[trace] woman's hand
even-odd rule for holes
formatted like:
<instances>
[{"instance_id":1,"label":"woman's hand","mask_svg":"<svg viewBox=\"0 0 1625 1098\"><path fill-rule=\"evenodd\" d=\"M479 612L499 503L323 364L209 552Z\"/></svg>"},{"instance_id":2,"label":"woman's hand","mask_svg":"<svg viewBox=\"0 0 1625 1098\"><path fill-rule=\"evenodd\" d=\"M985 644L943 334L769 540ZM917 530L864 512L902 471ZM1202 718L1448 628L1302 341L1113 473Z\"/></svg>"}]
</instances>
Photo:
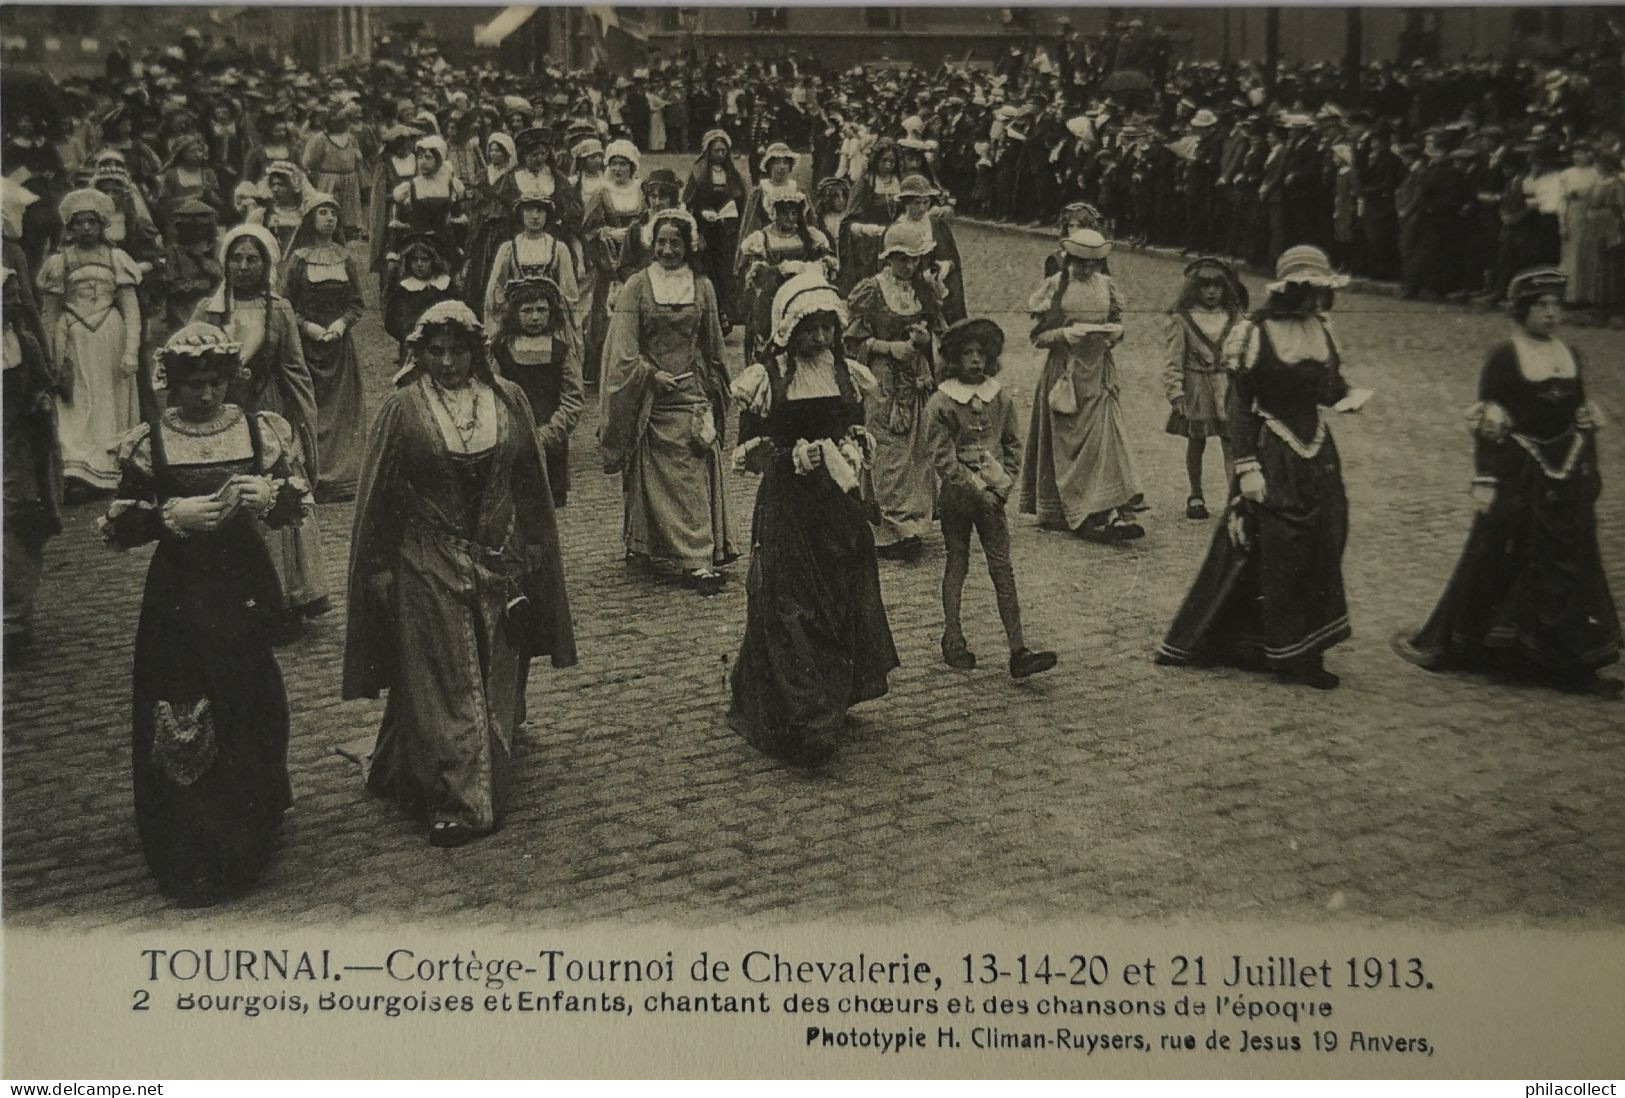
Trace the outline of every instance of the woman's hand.
<instances>
[{"instance_id":1,"label":"woman's hand","mask_svg":"<svg viewBox=\"0 0 1625 1098\"><path fill-rule=\"evenodd\" d=\"M1182 417L1186 416L1186 402L1183 395L1178 395L1170 398L1171 411L1175 415Z\"/></svg>"},{"instance_id":2,"label":"woman's hand","mask_svg":"<svg viewBox=\"0 0 1625 1098\"><path fill-rule=\"evenodd\" d=\"M1261 471L1255 470L1250 470L1241 474L1238 481L1240 492L1243 498L1254 503L1262 504L1265 500L1266 488L1266 481Z\"/></svg>"},{"instance_id":3,"label":"woman's hand","mask_svg":"<svg viewBox=\"0 0 1625 1098\"><path fill-rule=\"evenodd\" d=\"M930 347L932 340L931 334L924 324L914 324L909 331L909 340L913 347L922 349Z\"/></svg>"},{"instance_id":4,"label":"woman's hand","mask_svg":"<svg viewBox=\"0 0 1625 1098\"><path fill-rule=\"evenodd\" d=\"M174 498L165 503L162 509L162 519L166 527L175 533L185 536L196 533L204 533L214 531L225 518L229 509L225 502L211 497L198 496Z\"/></svg>"},{"instance_id":5,"label":"woman's hand","mask_svg":"<svg viewBox=\"0 0 1625 1098\"><path fill-rule=\"evenodd\" d=\"M276 492L270 479L262 476L243 475L233 478L238 487L238 498L256 514L262 514L274 504Z\"/></svg>"},{"instance_id":6,"label":"woman's hand","mask_svg":"<svg viewBox=\"0 0 1625 1098\"><path fill-rule=\"evenodd\" d=\"M680 383L675 376L665 370L656 370L653 375L654 384L660 393L665 394L673 392L678 388Z\"/></svg>"},{"instance_id":7,"label":"woman's hand","mask_svg":"<svg viewBox=\"0 0 1625 1098\"><path fill-rule=\"evenodd\" d=\"M1483 514L1489 511L1495 503L1497 489L1495 483L1484 481L1474 481L1470 488L1470 494L1476 513Z\"/></svg>"}]
</instances>

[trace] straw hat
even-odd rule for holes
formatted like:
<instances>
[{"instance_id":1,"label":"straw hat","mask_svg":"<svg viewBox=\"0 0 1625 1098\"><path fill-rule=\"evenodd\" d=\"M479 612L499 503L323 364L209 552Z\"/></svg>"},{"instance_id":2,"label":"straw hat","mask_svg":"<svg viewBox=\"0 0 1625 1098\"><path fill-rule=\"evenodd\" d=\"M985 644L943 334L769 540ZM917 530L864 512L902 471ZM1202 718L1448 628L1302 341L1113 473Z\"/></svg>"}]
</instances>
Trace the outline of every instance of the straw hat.
<instances>
[{"instance_id":1,"label":"straw hat","mask_svg":"<svg viewBox=\"0 0 1625 1098\"><path fill-rule=\"evenodd\" d=\"M1276 266L1276 279L1265 287L1271 293L1283 293L1290 284L1305 284L1334 289L1347 286L1350 280L1347 275L1335 274L1325 253L1317 247L1310 245L1299 245L1287 249L1279 256Z\"/></svg>"},{"instance_id":2,"label":"straw hat","mask_svg":"<svg viewBox=\"0 0 1625 1098\"><path fill-rule=\"evenodd\" d=\"M1110 253L1113 245L1097 230L1077 227L1061 240L1062 250L1069 256L1093 260L1105 259Z\"/></svg>"},{"instance_id":3,"label":"straw hat","mask_svg":"<svg viewBox=\"0 0 1625 1098\"><path fill-rule=\"evenodd\" d=\"M925 176L918 174L912 174L903 178L900 184L898 194L899 198L921 197L928 198L937 196L940 192L930 182Z\"/></svg>"},{"instance_id":4,"label":"straw hat","mask_svg":"<svg viewBox=\"0 0 1625 1098\"><path fill-rule=\"evenodd\" d=\"M935 242L934 237L929 227L919 223L907 223L899 222L888 228L883 236L880 259L885 261L891 254L899 253L918 258L929 254L934 250Z\"/></svg>"}]
</instances>

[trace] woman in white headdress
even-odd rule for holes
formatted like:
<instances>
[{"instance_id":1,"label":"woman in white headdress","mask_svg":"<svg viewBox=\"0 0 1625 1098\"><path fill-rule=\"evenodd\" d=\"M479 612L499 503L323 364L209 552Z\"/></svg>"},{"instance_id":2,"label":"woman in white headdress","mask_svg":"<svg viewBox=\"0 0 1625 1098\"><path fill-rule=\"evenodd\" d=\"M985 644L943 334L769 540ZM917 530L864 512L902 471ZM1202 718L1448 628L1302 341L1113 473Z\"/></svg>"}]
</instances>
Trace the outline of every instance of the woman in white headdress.
<instances>
[{"instance_id":1,"label":"woman in white headdress","mask_svg":"<svg viewBox=\"0 0 1625 1098\"><path fill-rule=\"evenodd\" d=\"M714 288L695 268L699 232L691 214L677 207L658 213L653 222L655 261L627 281L617 300L604 350L601 444L606 472L621 473L624 499L624 539L627 556L681 572L702 594L716 591L724 581L720 568L738 557L730 528L723 474L723 434L728 382Z\"/></svg>"},{"instance_id":2,"label":"woman in white headdress","mask_svg":"<svg viewBox=\"0 0 1625 1098\"><path fill-rule=\"evenodd\" d=\"M816 765L831 754L851 706L886 694L888 672L900 665L881 596L874 541L861 496L861 472L873 454L865 423L865 402L875 391L875 379L864 366L847 358L841 342L847 309L820 269L811 268L787 280L775 295L769 346L761 360L744 370L730 390L739 411L740 446L734 451L735 465L761 475L753 521L745 636L731 678L730 725L759 749L795 764Z\"/></svg>"},{"instance_id":3,"label":"woman in white headdress","mask_svg":"<svg viewBox=\"0 0 1625 1098\"><path fill-rule=\"evenodd\" d=\"M59 410L59 428L65 477L87 489L106 490L118 485L118 470L108 450L119 436L134 427L140 415L136 385L143 324L137 294L142 275L133 258L106 240L105 232L113 217L113 201L100 191L85 189L69 192L59 205L66 232L62 248L44 262L37 279L47 352L67 395Z\"/></svg>"},{"instance_id":4,"label":"woman in white headdress","mask_svg":"<svg viewBox=\"0 0 1625 1098\"><path fill-rule=\"evenodd\" d=\"M240 345L243 373L232 385L227 399L250 412L274 411L290 423L296 443L289 458L299 474L314 485L320 471L315 385L304 357L299 322L289 302L275 290L281 255L276 239L262 226L240 225L223 234L219 250L225 280L215 293L200 303L191 319L219 327ZM316 513L311 505L300 523L265 532L282 586L281 608L288 638L297 634L303 618L320 615L331 609Z\"/></svg>"}]
</instances>

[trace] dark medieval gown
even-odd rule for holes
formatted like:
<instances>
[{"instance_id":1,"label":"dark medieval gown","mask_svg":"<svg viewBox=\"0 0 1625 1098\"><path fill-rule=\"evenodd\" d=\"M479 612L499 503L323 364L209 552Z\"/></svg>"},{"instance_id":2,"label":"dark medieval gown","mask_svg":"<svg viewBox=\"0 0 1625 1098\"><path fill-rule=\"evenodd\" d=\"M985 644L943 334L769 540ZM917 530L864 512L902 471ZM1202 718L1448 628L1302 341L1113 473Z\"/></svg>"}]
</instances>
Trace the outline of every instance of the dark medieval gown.
<instances>
[{"instance_id":1,"label":"dark medieval gown","mask_svg":"<svg viewBox=\"0 0 1625 1098\"><path fill-rule=\"evenodd\" d=\"M550 493L529 402L516 385L501 378L482 379L495 391L495 443L474 454L448 448L434 411L429 379L420 371L410 374L385 401L374 424L355 512L350 573L350 612L342 687L345 699L389 695L367 778L369 790L411 809L485 833L500 825L510 783L514 728L522 718L525 675L531 658L549 656L555 667L572 666L577 658ZM392 576L391 593L382 597L370 580ZM531 608L521 619L508 611L521 595Z\"/></svg>"},{"instance_id":2,"label":"dark medieval gown","mask_svg":"<svg viewBox=\"0 0 1625 1098\"><path fill-rule=\"evenodd\" d=\"M763 475L754 506L745 637L732 673L729 724L750 742L771 755L810 762L827 753L844 726L849 707L887 693L887 675L900 664L881 595L874 540L861 495L838 484L826 466L804 475L796 471L792 451L799 440L830 440L855 457L863 452L864 398L853 375L864 369L829 356L815 367L830 383L810 390L832 389L835 395L790 397L783 354L748 369L734 385L734 396L741 401L739 461Z\"/></svg>"},{"instance_id":3,"label":"dark medieval gown","mask_svg":"<svg viewBox=\"0 0 1625 1098\"><path fill-rule=\"evenodd\" d=\"M289 713L283 679L270 645L271 614L279 604L279 580L256 523L278 526L299 522L307 486L289 467L294 435L286 421L273 414L236 414L233 422L210 438L178 433L167 413L157 434L142 423L115 448L123 479L101 529L110 543L122 548L158 542L147 576L135 644L133 679L133 774L137 826L145 858L163 893L186 905L208 904L245 891L255 882L274 853L277 829L292 800L287 764ZM268 475L277 489L274 503L261 520L242 509L215 530L176 536L162 523L161 508L169 499L212 494L237 474Z\"/></svg>"},{"instance_id":4,"label":"dark medieval gown","mask_svg":"<svg viewBox=\"0 0 1625 1098\"><path fill-rule=\"evenodd\" d=\"M1619 660L1622 630L1599 554L1595 509L1601 486L1596 454L1594 415L1587 409L1580 357L1553 339L1554 350L1568 352L1573 374L1529 382L1520 362L1518 338L1493 347L1483 368L1475 410L1475 465L1478 476L1496 478L1494 505L1474 519L1462 556L1432 615L1410 641L1406 655L1428 669L1459 667L1506 671L1523 669L1576 677Z\"/></svg>"},{"instance_id":5,"label":"dark medieval gown","mask_svg":"<svg viewBox=\"0 0 1625 1098\"><path fill-rule=\"evenodd\" d=\"M1347 395L1336 344L1322 317L1271 319L1239 325L1226 356L1232 371L1228 395L1226 429L1237 466L1250 459L1258 461L1266 483L1265 502L1232 504L1218 528L1200 571L1158 652L1162 658L1177 663L1228 663L1283 671L1310 664L1327 649L1351 636L1341 565L1348 529L1347 506L1338 452L1321 412ZM1247 529L1246 546L1238 546L1230 534L1233 520Z\"/></svg>"}]
</instances>

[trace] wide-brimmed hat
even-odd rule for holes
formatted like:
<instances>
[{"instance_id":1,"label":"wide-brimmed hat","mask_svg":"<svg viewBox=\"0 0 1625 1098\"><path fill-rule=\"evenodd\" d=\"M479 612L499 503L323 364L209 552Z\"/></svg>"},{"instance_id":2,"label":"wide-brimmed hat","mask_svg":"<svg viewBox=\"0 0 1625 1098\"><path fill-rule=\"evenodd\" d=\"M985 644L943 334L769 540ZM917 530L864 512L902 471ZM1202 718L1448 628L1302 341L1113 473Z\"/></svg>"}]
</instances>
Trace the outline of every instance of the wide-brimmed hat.
<instances>
[{"instance_id":1,"label":"wide-brimmed hat","mask_svg":"<svg viewBox=\"0 0 1625 1098\"><path fill-rule=\"evenodd\" d=\"M760 162L760 169L764 172L768 171L768 166L770 162L776 159L788 160L793 168L799 159L798 154L791 150L788 145L782 142L772 142L764 152Z\"/></svg>"},{"instance_id":2,"label":"wide-brimmed hat","mask_svg":"<svg viewBox=\"0 0 1625 1098\"><path fill-rule=\"evenodd\" d=\"M630 140L619 139L610 142L605 151L606 165L610 160L619 159L624 159L632 165L635 172L641 164L641 154L637 148Z\"/></svg>"},{"instance_id":3,"label":"wide-brimmed hat","mask_svg":"<svg viewBox=\"0 0 1625 1098\"><path fill-rule=\"evenodd\" d=\"M575 159L580 160L595 156L603 156L605 151L602 143L597 137L586 137L575 143L571 149L571 154Z\"/></svg>"},{"instance_id":4,"label":"wide-brimmed hat","mask_svg":"<svg viewBox=\"0 0 1625 1098\"><path fill-rule=\"evenodd\" d=\"M902 179L898 193L899 198L921 197L928 198L937 196L940 192L925 176L918 174L911 174Z\"/></svg>"},{"instance_id":5,"label":"wide-brimmed hat","mask_svg":"<svg viewBox=\"0 0 1625 1098\"><path fill-rule=\"evenodd\" d=\"M1098 230L1085 228L1076 228L1061 239L1062 250L1069 256L1085 259L1096 260L1106 259L1112 249L1112 244Z\"/></svg>"},{"instance_id":6,"label":"wide-brimmed hat","mask_svg":"<svg viewBox=\"0 0 1625 1098\"><path fill-rule=\"evenodd\" d=\"M921 223L898 222L888 228L883 237L879 258L885 261L891 254L898 253L917 258L930 254L934 250L935 242L933 234L929 227Z\"/></svg>"},{"instance_id":7,"label":"wide-brimmed hat","mask_svg":"<svg viewBox=\"0 0 1625 1098\"><path fill-rule=\"evenodd\" d=\"M1216 115L1211 109L1203 108L1196 111L1188 123L1194 128L1207 128L1215 125L1219 121Z\"/></svg>"},{"instance_id":8,"label":"wide-brimmed hat","mask_svg":"<svg viewBox=\"0 0 1625 1098\"><path fill-rule=\"evenodd\" d=\"M956 359L966 344L973 341L981 343L987 350L989 357L996 358L1001 354L1004 346L1004 332L992 319L967 317L949 326L941 335L940 342L942 357L946 359Z\"/></svg>"},{"instance_id":9,"label":"wide-brimmed hat","mask_svg":"<svg viewBox=\"0 0 1625 1098\"><path fill-rule=\"evenodd\" d=\"M1526 269L1513 276L1508 285L1507 295L1510 300L1517 301L1540 297L1549 294L1556 294L1561 298L1568 282L1568 275L1558 266L1540 266Z\"/></svg>"},{"instance_id":10,"label":"wide-brimmed hat","mask_svg":"<svg viewBox=\"0 0 1625 1098\"><path fill-rule=\"evenodd\" d=\"M1311 245L1297 245L1282 252L1276 263L1275 280L1267 284L1266 289L1271 293L1283 293L1289 285L1304 284L1333 289L1341 288L1349 284L1349 277L1333 271L1326 253L1319 248Z\"/></svg>"},{"instance_id":11,"label":"wide-brimmed hat","mask_svg":"<svg viewBox=\"0 0 1625 1098\"><path fill-rule=\"evenodd\" d=\"M848 318L846 306L835 287L829 284L821 269L815 268L798 273L781 285L774 297L772 308L772 342L779 347L787 346L796 326L810 314L829 313L835 316L839 325L844 328Z\"/></svg>"}]
</instances>

